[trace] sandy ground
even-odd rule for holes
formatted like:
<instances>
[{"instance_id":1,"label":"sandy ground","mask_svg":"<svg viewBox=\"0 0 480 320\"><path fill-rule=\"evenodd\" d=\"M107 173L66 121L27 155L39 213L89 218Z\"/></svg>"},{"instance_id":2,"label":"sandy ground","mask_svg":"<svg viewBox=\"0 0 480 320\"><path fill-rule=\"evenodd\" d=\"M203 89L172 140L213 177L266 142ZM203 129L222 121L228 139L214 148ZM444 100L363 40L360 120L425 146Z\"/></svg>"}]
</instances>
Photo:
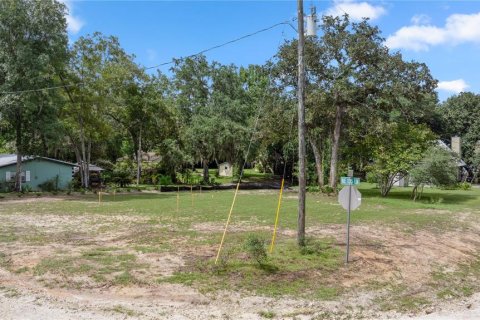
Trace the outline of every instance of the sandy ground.
<instances>
[{"instance_id":1,"label":"sandy ground","mask_svg":"<svg viewBox=\"0 0 480 320\"><path fill-rule=\"evenodd\" d=\"M446 304L436 304L421 311L420 315L401 315L390 312L381 312L375 309L373 303L375 295L368 291L356 289L371 281L390 281L394 279L411 285L413 289L421 292L424 288L433 266L453 266L470 260L477 254L480 243L480 225L472 224L467 228L442 232L423 231L405 232L397 228L375 225L359 225L351 227L353 263L331 276L345 288L351 288L336 301L309 301L300 299L260 297L245 293L221 292L205 295L188 286L165 283L154 283L124 287L104 287L96 285L88 279L77 278L82 287L78 289L51 285L45 282L62 283L64 275L52 273L42 278L31 272L18 273L13 270L23 267L32 268L45 259L63 252L74 255L85 249L112 246L129 253L129 245L133 238L142 235L142 227L148 218L127 215L105 216L88 215L68 216L47 214L39 215L14 213L0 216L0 225L13 229L19 235L31 236L28 230L49 230L43 236L49 239L48 243L38 244L32 243L26 244L20 241L0 243L0 251L9 258L9 268L0 266L0 320L16 319L59 319L143 319L262 319L261 312L272 312L276 319L409 319L421 320L446 319L480 319L480 294L458 300L451 300ZM138 261L150 265L147 272L137 277L167 276L185 266L186 261L194 257L212 257L215 253L215 246L198 247L193 251L180 245L172 252L163 252L138 254ZM333 237L340 247L344 244L344 226L334 225L308 228L307 234ZM223 231L223 223L204 223L191 227L202 234ZM255 223L242 222L235 226L236 231L255 230ZM295 230L281 229L279 236L294 236ZM470 215L466 213L455 217L460 220L469 219ZM443 214L438 211L426 212L422 214ZM180 239L174 239L178 245Z\"/></svg>"}]
</instances>

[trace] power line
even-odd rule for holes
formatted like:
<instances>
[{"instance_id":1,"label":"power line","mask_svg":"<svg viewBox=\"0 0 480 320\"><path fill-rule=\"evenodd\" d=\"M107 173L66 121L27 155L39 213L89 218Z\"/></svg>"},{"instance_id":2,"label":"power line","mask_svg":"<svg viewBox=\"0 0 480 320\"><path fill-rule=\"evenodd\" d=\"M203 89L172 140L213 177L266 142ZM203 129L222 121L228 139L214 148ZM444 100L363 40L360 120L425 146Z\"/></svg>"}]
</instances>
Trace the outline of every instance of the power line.
<instances>
[{"instance_id":1,"label":"power line","mask_svg":"<svg viewBox=\"0 0 480 320\"><path fill-rule=\"evenodd\" d=\"M0 94L12 94L23 93L36 92L48 90L53 90L63 88L76 86L84 84L82 83L75 83L73 84L69 84L56 86L43 88L35 89L24 90L14 91L6 91L0 92Z\"/></svg>"},{"instance_id":2,"label":"power line","mask_svg":"<svg viewBox=\"0 0 480 320\"><path fill-rule=\"evenodd\" d=\"M254 32L240 37L226 42L206 49L179 59L180 61L197 56L205 53L228 45L242 40L270 30L283 25L288 25L294 29L296 32L296 29L291 25L291 21L293 21L297 19L295 17L294 19L285 21L278 23L275 24L271 26ZM146 70L155 68L175 63L176 59L172 59L171 61L166 62L153 66L145 68Z\"/></svg>"},{"instance_id":3,"label":"power line","mask_svg":"<svg viewBox=\"0 0 480 320\"><path fill-rule=\"evenodd\" d=\"M146 67L145 70L153 69L158 67L172 64L178 61L182 61L186 59L194 57L205 53L228 45L256 35L270 30L283 25L283 26L288 25L294 30L296 31L291 22L297 20L294 17L293 19L280 22L266 28L261 29L249 34L240 37L206 49L200 51L194 54L189 55L178 59L173 58L172 60L154 66ZM16 94L33 92L37 92L47 90L53 90L57 89L81 85L84 83L73 83L75 84L70 84L50 87L34 89L14 91L6 91L0 92L0 94Z\"/></svg>"}]
</instances>

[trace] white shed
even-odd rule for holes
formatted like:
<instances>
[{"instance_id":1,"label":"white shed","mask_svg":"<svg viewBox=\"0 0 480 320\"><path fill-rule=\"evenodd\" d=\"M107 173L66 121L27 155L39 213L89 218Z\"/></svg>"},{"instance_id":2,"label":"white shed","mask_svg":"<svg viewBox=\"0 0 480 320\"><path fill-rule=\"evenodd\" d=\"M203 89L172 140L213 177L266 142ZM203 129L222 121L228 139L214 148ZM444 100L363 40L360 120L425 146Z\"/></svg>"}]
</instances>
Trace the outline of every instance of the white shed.
<instances>
[{"instance_id":1,"label":"white shed","mask_svg":"<svg viewBox=\"0 0 480 320\"><path fill-rule=\"evenodd\" d=\"M224 162L219 165L219 176L226 177L232 177L233 175L233 165L228 162Z\"/></svg>"}]
</instances>

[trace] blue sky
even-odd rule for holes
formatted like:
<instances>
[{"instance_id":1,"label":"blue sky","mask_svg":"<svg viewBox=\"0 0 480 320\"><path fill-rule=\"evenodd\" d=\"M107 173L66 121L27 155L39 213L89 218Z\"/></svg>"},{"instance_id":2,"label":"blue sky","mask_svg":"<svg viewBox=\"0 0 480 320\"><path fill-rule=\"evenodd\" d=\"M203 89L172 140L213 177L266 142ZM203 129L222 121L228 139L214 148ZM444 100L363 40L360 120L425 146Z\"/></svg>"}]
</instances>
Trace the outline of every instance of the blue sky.
<instances>
[{"instance_id":1,"label":"blue sky","mask_svg":"<svg viewBox=\"0 0 480 320\"><path fill-rule=\"evenodd\" d=\"M70 41L74 41L80 36L99 31L107 35L116 35L126 51L136 55L138 62L145 66L153 66L170 60L174 57L181 57L296 17L296 1L210 1L81 1L63 0L71 10L68 17ZM429 66L433 75L440 81L438 92L441 100L462 91L480 92L480 1L375 1L336 0L332 1L304 1L306 13L311 5L315 5L319 14L342 14L347 11L354 20L369 16L371 23L380 26L388 46L393 50L400 50L406 59L424 62ZM261 64L273 56L282 41L295 37L295 32L288 26L284 25L210 52L206 54L209 59L238 65ZM168 65L159 69L168 73Z\"/></svg>"}]
</instances>

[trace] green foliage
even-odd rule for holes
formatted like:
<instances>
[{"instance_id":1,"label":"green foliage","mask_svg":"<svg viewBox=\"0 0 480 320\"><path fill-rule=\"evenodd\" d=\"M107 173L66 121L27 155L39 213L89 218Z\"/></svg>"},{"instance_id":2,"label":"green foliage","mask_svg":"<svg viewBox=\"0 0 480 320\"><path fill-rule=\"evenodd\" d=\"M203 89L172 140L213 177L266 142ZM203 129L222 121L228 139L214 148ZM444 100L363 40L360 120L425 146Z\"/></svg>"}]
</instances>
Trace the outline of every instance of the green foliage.
<instances>
[{"instance_id":1,"label":"green foliage","mask_svg":"<svg viewBox=\"0 0 480 320\"><path fill-rule=\"evenodd\" d=\"M462 140L462 158L470 165L475 164L475 145L480 139L480 119L478 116L480 113L480 95L468 92L464 92L451 97L437 107L437 111L440 115L441 121L436 128L445 140L449 140L453 136L459 136Z\"/></svg>"},{"instance_id":2,"label":"green foliage","mask_svg":"<svg viewBox=\"0 0 480 320\"><path fill-rule=\"evenodd\" d=\"M67 42L66 21L64 17L66 13L66 5L57 1L13 0L0 1L0 63L1 67L0 76L0 92L15 92L59 85L58 74L65 66L67 59ZM21 155L44 152L45 146L61 137L61 130L57 130L59 105L61 105L59 91L25 92L21 94L2 94L0 101L0 112L1 118L0 129L3 137L9 141L14 141L17 155ZM20 172L17 174L17 190L20 191Z\"/></svg>"},{"instance_id":3,"label":"green foliage","mask_svg":"<svg viewBox=\"0 0 480 320\"><path fill-rule=\"evenodd\" d=\"M59 176L57 174L57 176L42 183L38 185L41 190L45 192L51 192L58 191L59 180Z\"/></svg>"},{"instance_id":4,"label":"green foliage","mask_svg":"<svg viewBox=\"0 0 480 320\"><path fill-rule=\"evenodd\" d=\"M267 260L268 257L266 248L265 241L256 235L254 234L249 234L246 239L244 244L244 248L250 256L250 258L256 261L259 265L263 265Z\"/></svg>"},{"instance_id":5,"label":"green foliage","mask_svg":"<svg viewBox=\"0 0 480 320\"><path fill-rule=\"evenodd\" d=\"M472 186L471 184L466 182L461 182L463 183L458 184L458 188L462 190L469 190L473 187Z\"/></svg>"},{"instance_id":6,"label":"green foliage","mask_svg":"<svg viewBox=\"0 0 480 320\"><path fill-rule=\"evenodd\" d=\"M439 146L431 146L426 152L422 160L410 170L409 175L410 179L414 186L413 195L415 201L417 197L422 195L418 193L419 187L422 191L425 184L445 188L454 186L457 182L458 169L455 155Z\"/></svg>"},{"instance_id":7,"label":"green foliage","mask_svg":"<svg viewBox=\"0 0 480 320\"><path fill-rule=\"evenodd\" d=\"M163 175L159 177L159 184L162 185L171 185L173 184L172 180L170 176L163 176Z\"/></svg>"},{"instance_id":8,"label":"green foliage","mask_svg":"<svg viewBox=\"0 0 480 320\"><path fill-rule=\"evenodd\" d=\"M387 196L397 178L404 177L413 167L417 163L422 159L425 151L432 142L434 137L430 130L424 125L416 125L405 123L398 124L392 123L377 129L383 132L383 136L373 137L370 142L372 150L373 162L369 165L368 170L377 177L377 181L382 196Z\"/></svg>"}]
</instances>

